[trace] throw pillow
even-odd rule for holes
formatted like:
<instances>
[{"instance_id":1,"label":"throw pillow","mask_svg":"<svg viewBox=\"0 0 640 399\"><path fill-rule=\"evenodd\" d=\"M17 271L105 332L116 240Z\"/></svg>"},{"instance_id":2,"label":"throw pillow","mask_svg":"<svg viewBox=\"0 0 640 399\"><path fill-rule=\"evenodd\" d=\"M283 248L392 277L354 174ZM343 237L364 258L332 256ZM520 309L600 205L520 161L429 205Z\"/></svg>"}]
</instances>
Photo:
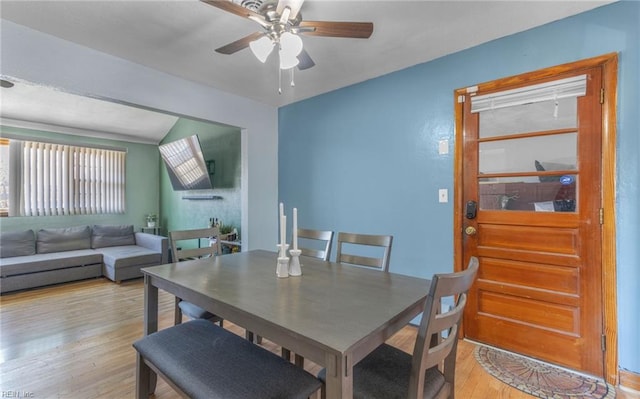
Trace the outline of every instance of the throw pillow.
<instances>
[{"instance_id":1,"label":"throw pillow","mask_svg":"<svg viewBox=\"0 0 640 399\"><path fill-rule=\"evenodd\" d=\"M133 228L133 225L94 225L92 230L91 245L92 248L98 248L129 245L135 245L135 236Z\"/></svg>"},{"instance_id":2,"label":"throw pillow","mask_svg":"<svg viewBox=\"0 0 640 399\"><path fill-rule=\"evenodd\" d=\"M34 255L36 252L36 247L35 234L33 230L27 230L25 231L12 231L0 233L0 258L6 258L10 257Z\"/></svg>"},{"instance_id":3,"label":"throw pillow","mask_svg":"<svg viewBox=\"0 0 640 399\"><path fill-rule=\"evenodd\" d=\"M50 253L75 250L86 249L90 249L90 230L89 226L77 226L79 227L54 228L40 229L37 234L36 245L37 253Z\"/></svg>"}]
</instances>

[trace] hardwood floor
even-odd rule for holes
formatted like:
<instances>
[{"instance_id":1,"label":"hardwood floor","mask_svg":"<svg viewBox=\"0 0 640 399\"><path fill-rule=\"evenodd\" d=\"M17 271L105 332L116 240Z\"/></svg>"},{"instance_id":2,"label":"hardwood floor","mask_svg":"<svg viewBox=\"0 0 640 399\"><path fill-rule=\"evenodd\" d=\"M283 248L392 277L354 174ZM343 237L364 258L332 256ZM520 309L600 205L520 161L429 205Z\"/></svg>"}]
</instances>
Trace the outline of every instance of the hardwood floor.
<instances>
[{"instance_id":1,"label":"hardwood floor","mask_svg":"<svg viewBox=\"0 0 640 399\"><path fill-rule=\"evenodd\" d=\"M135 398L135 352L131 344L142 335L143 283L141 279L116 284L104 279L95 279L4 295L0 297L0 397L67 398ZM473 354L474 344L463 341L459 343L456 380L456 397L466 399L504 398L527 399L533 397L508 386L487 374L475 360ZM160 291L159 302L161 329L173 324L173 297ZM391 339L390 343L410 352L415 338L415 327L407 326ZM179 397L164 381L159 380L155 398L170 399ZM226 321L225 327L244 336L244 330ZM307 360L305 367L314 375L320 368ZM265 340L262 345L279 354L279 347ZM633 398L620 391L616 398L623 399Z\"/></svg>"}]
</instances>

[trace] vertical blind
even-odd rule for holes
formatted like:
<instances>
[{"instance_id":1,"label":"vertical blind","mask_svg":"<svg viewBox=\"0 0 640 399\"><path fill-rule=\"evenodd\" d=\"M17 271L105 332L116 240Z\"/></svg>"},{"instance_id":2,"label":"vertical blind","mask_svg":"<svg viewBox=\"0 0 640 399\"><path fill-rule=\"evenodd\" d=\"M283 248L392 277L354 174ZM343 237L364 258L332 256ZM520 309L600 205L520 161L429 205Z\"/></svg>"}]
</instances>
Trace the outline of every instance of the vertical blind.
<instances>
[{"instance_id":1,"label":"vertical blind","mask_svg":"<svg viewBox=\"0 0 640 399\"><path fill-rule=\"evenodd\" d=\"M125 213L125 152L111 150L38 142L22 141L21 176L20 215L25 216L98 214L109 213Z\"/></svg>"}]
</instances>

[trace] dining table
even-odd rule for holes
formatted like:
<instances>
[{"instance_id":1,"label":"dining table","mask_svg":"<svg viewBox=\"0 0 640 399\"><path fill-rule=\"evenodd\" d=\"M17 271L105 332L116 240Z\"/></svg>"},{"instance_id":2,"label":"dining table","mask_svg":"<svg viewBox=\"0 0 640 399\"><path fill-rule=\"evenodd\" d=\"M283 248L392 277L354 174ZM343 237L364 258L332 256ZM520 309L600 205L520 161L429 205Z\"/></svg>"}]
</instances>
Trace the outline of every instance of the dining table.
<instances>
[{"instance_id":1,"label":"dining table","mask_svg":"<svg viewBox=\"0 0 640 399\"><path fill-rule=\"evenodd\" d=\"M263 250L252 250L243 252L144 268L144 335L150 334L158 330L158 290L160 289L199 306L243 328L286 348L326 369L326 398L353 398L353 366L415 318L423 311L431 280L367 268L304 257L300 258L302 276L276 277L277 253ZM142 380L156 381L152 370Z\"/></svg>"}]
</instances>

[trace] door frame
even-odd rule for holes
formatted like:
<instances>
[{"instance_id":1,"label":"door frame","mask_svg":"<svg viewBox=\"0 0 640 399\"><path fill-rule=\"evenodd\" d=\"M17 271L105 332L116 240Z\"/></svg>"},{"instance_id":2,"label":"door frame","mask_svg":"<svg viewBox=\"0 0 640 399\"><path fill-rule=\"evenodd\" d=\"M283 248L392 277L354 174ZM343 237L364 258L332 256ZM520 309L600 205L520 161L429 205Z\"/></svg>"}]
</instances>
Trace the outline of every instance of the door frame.
<instances>
[{"instance_id":1,"label":"door frame","mask_svg":"<svg viewBox=\"0 0 640 399\"><path fill-rule=\"evenodd\" d=\"M604 345L606 349L604 355L604 377L607 382L617 386L619 377L618 362L616 248L616 209L615 204L616 182L616 125L618 53L610 53L591 58L538 70L479 84L470 88L462 88L454 90L455 129L454 144L454 221L453 225L454 239L454 270L459 271L464 268L462 256L463 252L463 235L464 207L462 171L465 160L463 149L464 138L463 119L463 103L459 102L460 96L464 97L470 90L477 91L498 90L504 87L526 84L539 79L552 77L567 72L596 67L601 67L603 71L602 83L604 92L601 97L602 108L602 221L602 283L603 295Z\"/></svg>"}]
</instances>

